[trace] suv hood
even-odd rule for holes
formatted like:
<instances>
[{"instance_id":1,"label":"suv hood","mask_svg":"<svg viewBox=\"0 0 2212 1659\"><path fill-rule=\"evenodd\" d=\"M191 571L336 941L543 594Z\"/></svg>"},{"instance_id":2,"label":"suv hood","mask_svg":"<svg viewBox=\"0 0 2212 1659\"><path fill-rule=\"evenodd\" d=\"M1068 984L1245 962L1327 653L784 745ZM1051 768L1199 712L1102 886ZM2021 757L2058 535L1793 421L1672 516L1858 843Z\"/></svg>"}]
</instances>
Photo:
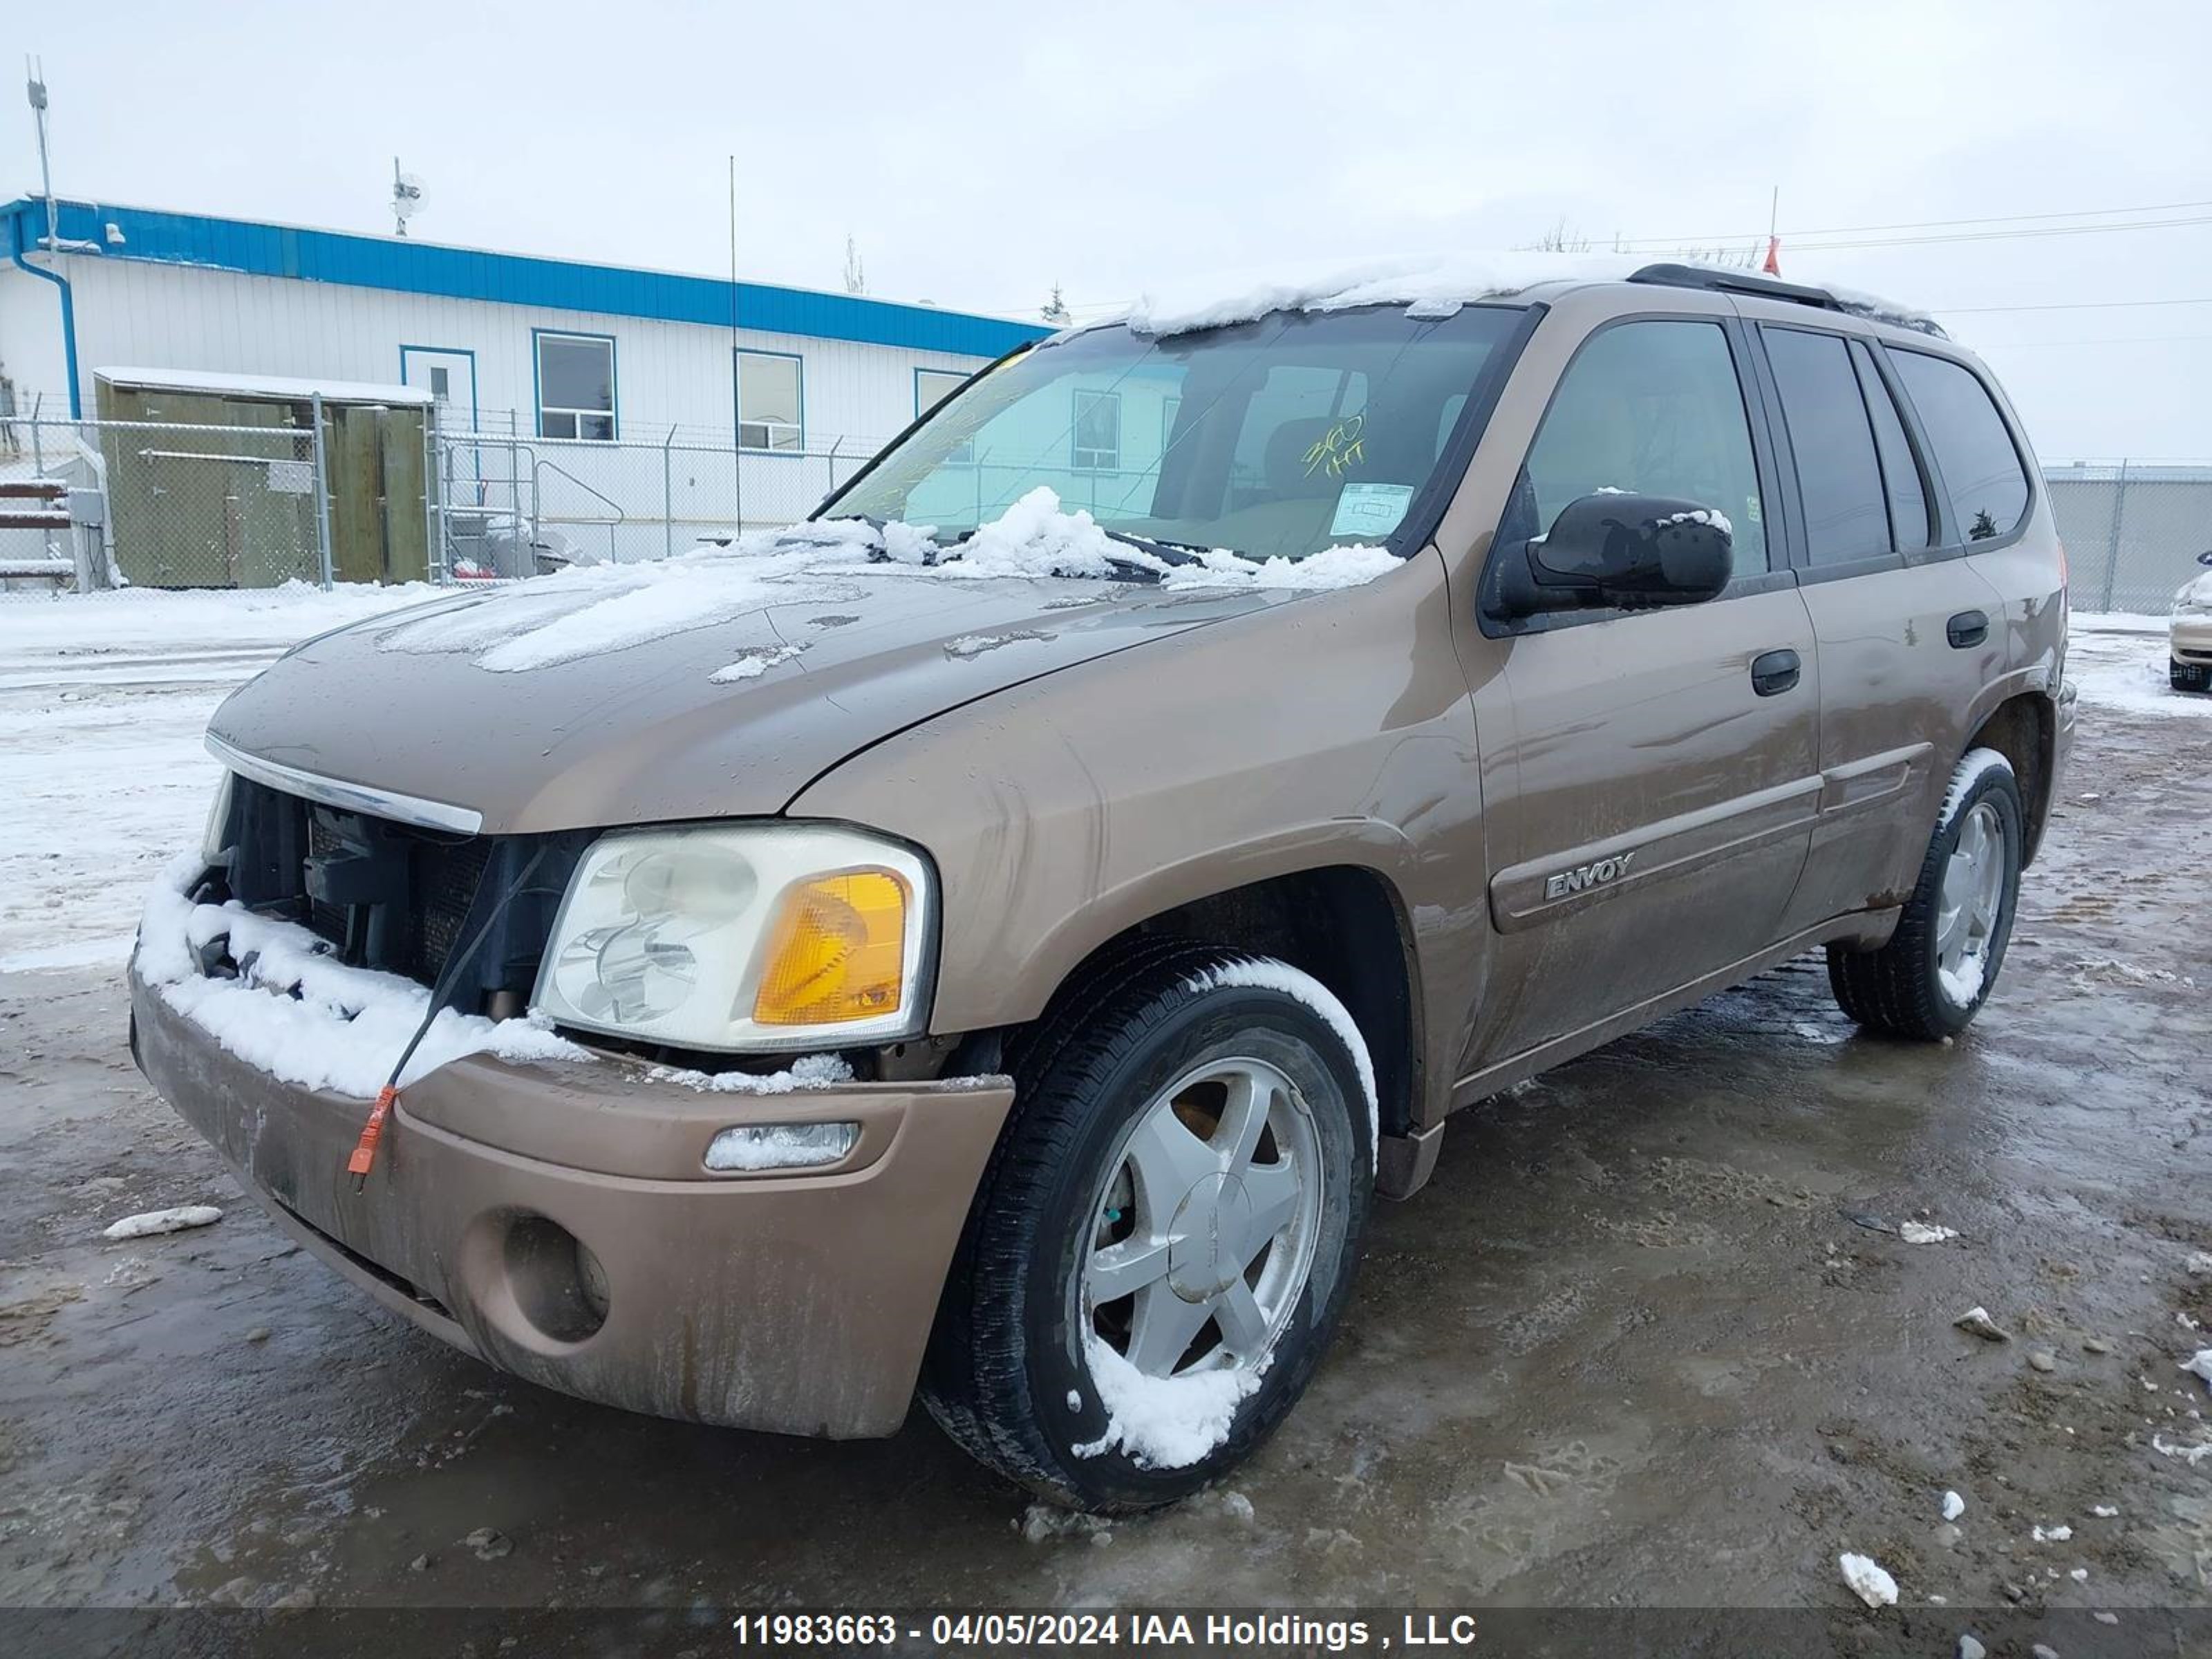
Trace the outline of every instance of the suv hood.
<instances>
[{"instance_id":1,"label":"suv hood","mask_svg":"<svg viewBox=\"0 0 2212 1659\"><path fill-rule=\"evenodd\" d=\"M475 810L489 832L535 831L779 812L811 781L860 748L951 708L1077 664L1301 596L1282 589L1173 591L1113 580L976 576L880 566L799 573L748 570L739 560L688 561L570 572L489 594L462 595L359 623L304 643L228 698L210 723L210 734L247 755L340 781Z\"/></svg>"},{"instance_id":2,"label":"suv hood","mask_svg":"<svg viewBox=\"0 0 2212 1659\"><path fill-rule=\"evenodd\" d=\"M2212 607L2212 570L2209 570L2185 583L2178 590L2174 597L2174 605L2177 610L2182 606Z\"/></svg>"}]
</instances>

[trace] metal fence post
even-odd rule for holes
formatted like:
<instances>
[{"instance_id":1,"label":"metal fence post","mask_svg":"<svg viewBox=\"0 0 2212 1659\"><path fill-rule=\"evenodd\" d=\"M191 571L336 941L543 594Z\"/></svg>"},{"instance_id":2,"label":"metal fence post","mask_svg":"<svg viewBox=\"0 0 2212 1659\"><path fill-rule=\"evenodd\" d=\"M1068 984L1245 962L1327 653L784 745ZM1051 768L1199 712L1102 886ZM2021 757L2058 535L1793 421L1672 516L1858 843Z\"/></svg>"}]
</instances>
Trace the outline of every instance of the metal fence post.
<instances>
[{"instance_id":1,"label":"metal fence post","mask_svg":"<svg viewBox=\"0 0 2212 1659\"><path fill-rule=\"evenodd\" d=\"M311 398L313 443L313 453L320 579L320 586L327 592L333 587L333 572L329 497L324 435L324 401L319 391Z\"/></svg>"},{"instance_id":2,"label":"metal fence post","mask_svg":"<svg viewBox=\"0 0 2212 1659\"><path fill-rule=\"evenodd\" d=\"M426 540L426 577L431 583L442 585L446 580L443 573L444 554L439 505L443 495L435 404L427 410L423 424L425 447L423 482Z\"/></svg>"},{"instance_id":3,"label":"metal fence post","mask_svg":"<svg viewBox=\"0 0 2212 1659\"><path fill-rule=\"evenodd\" d=\"M2113 601L2118 569L2120 559L2127 483L2128 462L2123 459L2115 478L2112 510L2110 520L2108 557L2100 610L2110 612Z\"/></svg>"},{"instance_id":4,"label":"metal fence post","mask_svg":"<svg viewBox=\"0 0 2212 1659\"><path fill-rule=\"evenodd\" d=\"M673 546L672 473L672 443L678 428L672 422L663 447L664 524L664 557L672 556Z\"/></svg>"}]
</instances>

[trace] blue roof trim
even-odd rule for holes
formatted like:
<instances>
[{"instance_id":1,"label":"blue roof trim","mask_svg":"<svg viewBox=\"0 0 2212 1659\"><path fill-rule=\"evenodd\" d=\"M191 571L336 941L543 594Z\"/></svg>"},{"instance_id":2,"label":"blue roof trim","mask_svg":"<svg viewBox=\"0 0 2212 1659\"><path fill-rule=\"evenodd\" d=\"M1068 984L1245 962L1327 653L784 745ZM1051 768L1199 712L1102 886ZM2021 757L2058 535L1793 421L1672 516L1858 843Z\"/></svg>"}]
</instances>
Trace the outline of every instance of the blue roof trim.
<instances>
[{"instance_id":1,"label":"blue roof trim","mask_svg":"<svg viewBox=\"0 0 2212 1659\"><path fill-rule=\"evenodd\" d=\"M60 236L94 245L100 257L190 265L400 292L726 327L732 320L732 285L729 281L466 249L408 240L161 211L64 201L60 211ZM1042 327L952 311L741 282L736 285L738 325L744 329L993 358L1050 332ZM0 215L28 216L25 243L33 249L45 233L43 203L20 198L0 208ZM108 246L104 228L112 222L125 234L122 246Z\"/></svg>"}]
</instances>

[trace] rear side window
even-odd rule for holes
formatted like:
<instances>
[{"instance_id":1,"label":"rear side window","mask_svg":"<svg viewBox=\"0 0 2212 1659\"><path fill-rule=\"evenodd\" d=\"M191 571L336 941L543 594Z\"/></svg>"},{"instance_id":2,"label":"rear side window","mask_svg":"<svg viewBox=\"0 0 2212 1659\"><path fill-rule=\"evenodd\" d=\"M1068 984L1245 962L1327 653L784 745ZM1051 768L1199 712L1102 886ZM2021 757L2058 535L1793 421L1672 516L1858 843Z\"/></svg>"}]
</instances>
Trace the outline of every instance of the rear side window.
<instances>
[{"instance_id":1,"label":"rear side window","mask_svg":"<svg viewBox=\"0 0 2212 1659\"><path fill-rule=\"evenodd\" d=\"M1901 550L1921 550L1932 544L1935 538L1927 496L1910 441L1889 390L1879 373L1867 345L1856 340L1850 349L1872 421L1889 509L1894 545Z\"/></svg>"},{"instance_id":2,"label":"rear side window","mask_svg":"<svg viewBox=\"0 0 2212 1659\"><path fill-rule=\"evenodd\" d=\"M1888 509L1871 425L1844 338L1790 329L1762 329L1780 396L1800 485L1810 562L1816 566L1840 563L1892 551Z\"/></svg>"},{"instance_id":3,"label":"rear side window","mask_svg":"<svg viewBox=\"0 0 2212 1659\"><path fill-rule=\"evenodd\" d=\"M1956 362L1908 349L1892 349L1889 354L1927 436L1960 532L1968 542L2002 537L2014 530L2025 516L2030 488L2019 453L1986 387L1972 372Z\"/></svg>"}]
</instances>

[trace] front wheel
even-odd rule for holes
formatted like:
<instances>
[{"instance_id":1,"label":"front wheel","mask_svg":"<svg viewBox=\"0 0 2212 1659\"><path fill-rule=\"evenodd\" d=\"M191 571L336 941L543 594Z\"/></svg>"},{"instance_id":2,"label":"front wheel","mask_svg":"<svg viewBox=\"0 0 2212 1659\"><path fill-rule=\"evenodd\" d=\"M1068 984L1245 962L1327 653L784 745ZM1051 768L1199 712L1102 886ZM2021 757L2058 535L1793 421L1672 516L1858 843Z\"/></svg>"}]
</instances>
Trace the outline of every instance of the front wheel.
<instances>
[{"instance_id":1,"label":"front wheel","mask_svg":"<svg viewBox=\"0 0 2212 1659\"><path fill-rule=\"evenodd\" d=\"M1969 751L1954 772L1914 891L1889 942L1872 951L1828 947L1831 987L1845 1013L1863 1026L1898 1036L1934 1041L1961 1031L1987 1000L2002 962L2012 927L2025 842L2023 811L2016 779L2008 761L1998 751L1981 747Z\"/></svg>"},{"instance_id":2,"label":"front wheel","mask_svg":"<svg viewBox=\"0 0 2212 1659\"><path fill-rule=\"evenodd\" d=\"M1247 1456L1289 1411L1314 1371L1345 1300L1371 1194L1376 1119L1371 1067L1357 1029L1331 993L1288 964L1181 941L1145 941L1063 996L1015 1054L1016 1112L981 1186L942 1304L923 1382L924 1401L955 1441L986 1463L1055 1501L1104 1513L1150 1508L1182 1497Z\"/></svg>"}]
</instances>

